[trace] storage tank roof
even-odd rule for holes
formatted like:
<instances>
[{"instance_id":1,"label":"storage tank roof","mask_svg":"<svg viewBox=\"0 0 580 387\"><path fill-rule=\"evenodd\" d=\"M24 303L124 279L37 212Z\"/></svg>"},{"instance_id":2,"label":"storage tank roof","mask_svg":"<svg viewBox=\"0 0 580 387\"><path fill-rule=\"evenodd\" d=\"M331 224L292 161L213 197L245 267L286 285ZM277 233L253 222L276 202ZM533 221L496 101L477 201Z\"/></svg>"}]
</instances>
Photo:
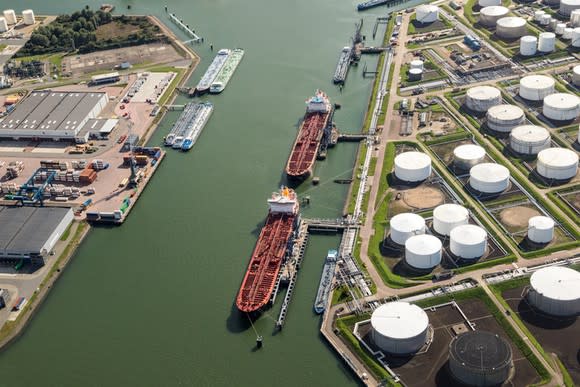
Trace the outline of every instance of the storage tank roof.
<instances>
[{"instance_id":1,"label":"storage tank roof","mask_svg":"<svg viewBox=\"0 0 580 387\"><path fill-rule=\"evenodd\" d=\"M553 108L562 110L565 109L572 109L578 106L580 99L576 96L572 94L568 93L556 93L549 95L544 98L544 104L548 105Z\"/></svg>"},{"instance_id":2,"label":"storage tank roof","mask_svg":"<svg viewBox=\"0 0 580 387\"><path fill-rule=\"evenodd\" d=\"M531 228L533 227L540 230L548 230L553 228L555 224L554 220L552 218L545 216L533 216L535 217L531 217L528 221L528 227Z\"/></svg>"},{"instance_id":3,"label":"storage tank roof","mask_svg":"<svg viewBox=\"0 0 580 387\"><path fill-rule=\"evenodd\" d=\"M555 37L555 33L551 32L543 32L539 34L540 39L554 39Z\"/></svg>"},{"instance_id":4,"label":"storage tank roof","mask_svg":"<svg viewBox=\"0 0 580 387\"><path fill-rule=\"evenodd\" d=\"M421 229L425 226L425 222L424 218L419 215L412 213L403 213L395 216L390 220L390 227L402 232L412 232Z\"/></svg>"},{"instance_id":5,"label":"storage tank roof","mask_svg":"<svg viewBox=\"0 0 580 387\"><path fill-rule=\"evenodd\" d=\"M508 8L507 8L503 6L486 6L480 10L480 13L484 15L491 16L498 16L507 14L509 12Z\"/></svg>"},{"instance_id":6,"label":"storage tank roof","mask_svg":"<svg viewBox=\"0 0 580 387\"><path fill-rule=\"evenodd\" d=\"M567 5L578 6L580 6L580 0L561 0L561 3L563 3Z\"/></svg>"},{"instance_id":7,"label":"storage tank roof","mask_svg":"<svg viewBox=\"0 0 580 387\"><path fill-rule=\"evenodd\" d=\"M470 169L470 176L478 180L488 182L499 182L508 179L510 175L509 170L505 167L499 164L493 163L483 163L475 166Z\"/></svg>"},{"instance_id":8,"label":"storage tank roof","mask_svg":"<svg viewBox=\"0 0 580 387\"><path fill-rule=\"evenodd\" d=\"M489 108L487 114L495 119L506 120L513 120L521 118L524 114L523 110L519 107L514 105L506 104L498 105Z\"/></svg>"},{"instance_id":9,"label":"storage tank roof","mask_svg":"<svg viewBox=\"0 0 580 387\"><path fill-rule=\"evenodd\" d=\"M433 212L433 216L438 219L448 222L456 222L461 221L469 217L469 213L467 209L461 205L455 204L444 204L435 208Z\"/></svg>"},{"instance_id":10,"label":"storage tank roof","mask_svg":"<svg viewBox=\"0 0 580 387\"><path fill-rule=\"evenodd\" d=\"M468 97L476 99L486 99L497 98L501 96L500 90L494 87L490 86L476 86L468 89L467 94Z\"/></svg>"},{"instance_id":11,"label":"storage tank roof","mask_svg":"<svg viewBox=\"0 0 580 387\"><path fill-rule=\"evenodd\" d=\"M494 370L507 365L511 359L512 355L510 346L505 340L498 335L485 331L478 330L476 331L470 331L457 336L453 340L450 345L450 356L462 363L464 367L473 370Z\"/></svg>"},{"instance_id":12,"label":"storage tank roof","mask_svg":"<svg viewBox=\"0 0 580 387\"><path fill-rule=\"evenodd\" d=\"M520 82L520 86L525 87L531 89L543 89L553 87L555 83L554 79L548 76L542 75L529 75L521 78ZM537 38L531 37L535 40Z\"/></svg>"},{"instance_id":13,"label":"storage tank roof","mask_svg":"<svg viewBox=\"0 0 580 387\"><path fill-rule=\"evenodd\" d=\"M498 26L507 27L521 27L525 25L526 23L525 19L524 19L520 17L505 17L498 20L497 23Z\"/></svg>"},{"instance_id":14,"label":"storage tank roof","mask_svg":"<svg viewBox=\"0 0 580 387\"><path fill-rule=\"evenodd\" d=\"M412 74L419 74L423 73L423 70L419 68L413 68L409 70L409 73Z\"/></svg>"},{"instance_id":15,"label":"storage tank roof","mask_svg":"<svg viewBox=\"0 0 580 387\"><path fill-rule=\"evenodd\" d=\"M440 251L442 247L441 241L436 237L432 235L424 234L419 235L415 235L409 238L405 243L405 249L410 252L417 255L431 255L436 253Z\"/></svg>"},{"instance_id":16,"label":"storage tank roof","mask_svg":"<svg viewBox=\"0 0 580 387\"><path fill-rule=\"evenodd\" d=\"M511 132L511 136L519 140L526 142L534 142L543 141L550 137L550 134L548 130L542 127L534 125L522 125L514 128Z\"/></svg>"},{"instance_id":17,"label":"storage tank roof","mask_svg":"<svg viewBox=\"0 0 580 387\"><path fill-rule=\"evenodd\" d=\"M434 12L438 11L439 7L436 6L431 4L424 4L417 7L417 11L428 12Z\"/></svg>"},{"instance_id":18,"label":"storage tank roof","mask_svg":"<svg viewBox=\"0 0 580 387\"><path fill-rule=\"evenodd\" d=\"M535 291L549 298L557 300L568 301L578 299L580 298L580 273L572 269L558 266L552 266L543 268L533 273L529 282Z\"/></svg>"},{"instance_id":19,"label":"storage tank roof","mask_svg":"<svg viewBox=\"0 0 580 387\"><path fill-rule=\"evenodd\" d=\"M421 60L415 59L417 60L413 60L409 63L412 65L419 66L421 66L425 63Z\"/></svg>"},{"instance_id":20,"label":"storage tank roof","mask_svg":"<svg viewBox=\"0 0 580 387\"><path fill-rule=\"evenodd\" d=\"M529 35L526 35L521 38L522 41L527 42L537 42L537 37Z\"/></svg>"},{"instance_id":21,"label":"storage tank roof","mask_svg":"<svg viewBox=\"0 0 580 387\"><path fill-rule=\"evenodd\" d=\"M427 329L429 322L428 317L424 310L415 305L404 302L390 302L379 307L372 313L371 320L371 324L374 330L384 336L396 339L406 339L415 337L421 334Z\"/></svg>"},{"instance_id":22,"label":"storage tank roof","mask_svg":"<svg viewBox=\"0 0 580 387\"><path fill-rule=\"evenodd\" d=\"M573 68L573 72L576 74L580 74L580 65L578 65ZM580 9L579 10L580 12Z\"/></svg>"},{"instance_id":23,"label":"storage tank roof","mask_svg":"<svg viewBox=\"0 0 580 387\"><path fill-rule=\"evenodd\" d=\"M462 159L468 160L475 159L479 159L484 157L486 153L484 148L478 145L472 144L465 144L459 146L455 148L453 152L455 157Z\"/></svg>"},{"instance_id":24,"label":"storage tank roof","mask_svg":"<svg viewBox=\"0 0 580 387\"><path fill-rule=\"evenodd\" d=\"M578 162L579 157L574 151L564 148L549 148L543 150L538 153L538 160L545 164L556 168L560 167L562 168L566 168L571 166Z\"/></svg>"},{"instance_id":25,"label":"storage tank roof","mask_svg":"<svg viewBox=\"0 0 580 387\"><path fill-rule=\"evenodd\" d=\"M409 152L405 152L400 154L395 157L395 164L403 168L413 170L418 169L422 169L426 167L431 164L431 159L427 154L420 152L413 151Z\"/></svg>"},{"instance_id":26,"label":"storage tank roof","mask_svg":"<svg viewBox=\"0 0 580 387\"><path fill-rule=\"evenodd\" d=\"M459 243L465 245L477 245L483 243L487 238L487 232L482 228L478 226L469 224L467 225L461 225L456 227L451 230L450 234L450 238Z\"/></svg>"}]
</instances>

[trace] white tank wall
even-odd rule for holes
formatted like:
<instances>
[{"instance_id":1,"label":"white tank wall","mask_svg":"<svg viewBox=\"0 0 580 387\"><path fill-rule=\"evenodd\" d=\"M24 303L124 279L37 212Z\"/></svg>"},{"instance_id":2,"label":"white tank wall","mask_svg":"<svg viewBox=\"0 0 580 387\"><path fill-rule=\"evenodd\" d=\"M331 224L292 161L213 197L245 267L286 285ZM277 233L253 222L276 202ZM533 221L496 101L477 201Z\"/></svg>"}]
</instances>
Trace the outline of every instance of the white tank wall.
<instances>
[{"instance_id":1,"label":"white tank wall","mask_svg":"<svg viewBox=\"0 0 580 387\"><path fill-rule=\"evenodd\" d=\"M419 215L411 213L403 213L395 216L390 220L390 236L392 241L400 245L404 245L409 238L415 235L420 235L425 233L426 226L425 225L425 220Z\"/></svg>"},{"instance_id":2,"label":"white tank wall","mask_svg":"<svg viewBox=\"0 0 580 387\"><path fill-rule=\"evenodd\" d=\"M450 232L450 250L455 256L467 259L476 259L481 257L485 254L487 246L487 232L479 226L466 224L467 225L462 225L455 228Z\"/></svg>"},{"instance_id":3,"label":"white tank wall","mask_svg":"<svg viewBox=\"0 0 580 387\"><path fill-rule=\"evenodd\" d=\"M554 93L555 87L555 83L554 79L548 76L544 75L529 75L531 76L526 76L521 79L520 82L519 94L522 98L533 101L541 101L547 96Z\"/></svg>"},{"instance_id":4,"label":"white tank wall","mask_svg":"<svg viewBox=\"0 0 580 387\"><path fill-rule=\"evenodd\" d=\"M554 33L550 32L543 32L539 34L538 47L538 51L543 52L550 52L554 51L555 47L555 42L556 38Z\"/></svg>"},{"instance_id":5,"label":"white tank wall","mask_svg":"<svg viewBox=\"0 0 580 387\"><path fill-rule=\"evenodd\" d=\"M554 233L554 222L551 218L543 216L534 216L528 220L528 230L527 235L529 240L536 243L549 243L553 239Z\"/></svg>"},{"instance_id":6,"label":"white tank wall","mask_svg":"<svg viewBox=\"0 0 580 387\"><path fill-rule=\"evenodd\" d=\"M472 188L480 192L492 194L495 193L499 193L505 190L509 187L509 176L510 178L509 170L505 167L498 164L490 163L484 163L475 166L470 171L470 176L469 183Z\"/></svg>"},{"instance_id":7,"label":"white tank wall","mask_svg":"<svg viewBox=\"0 0 580 387\"><path fill-rule=\"evenodd\" d=\"M561 0L560 2L559 13L564 16L570 16L573 10L578 9L580 9L580 0Z\"/></svg>"},{"instance_id":8,"label":"white tank wall","mask_svg":"<svg viewBox=\"0 0 580 387\"><path fill-rule=\"evenodd\" d=\"M501 38L508 39L514 39L519 38L525 35L527 31L525 19L518 17L505 17L498 20L496 26L496 35Z\"/></svg>"},{"instance_id":9,"label":"white tank wall","mask_svg":"<svg viewBox=\"0 0 580 387\"><path fill-rule=\"evenodd\" d=\"M423 70L424 66L424 62L421 60L412 60L410 63L410 69L419 69Z\"/></svg>"},{"instance_id":10,"label":"white tank wall","mask_svg":"<svg viewBox=\"0 0 580 387\"><path fill-rule=\"evenodd\" d=\"M0 33L2 32L6 32L8 29L8 24L5 18L4 17L0 17Z\"/></svg>"},{"instance_id":11,"label":"white tank wall","mask_svg":"<svg viewBox=\"0 0 580 387\"><path fill-rule=\"evenodd\" d=\"M15 11L12 9L8 9L3 11L3 15L6 20L8 24L13 25L17 23L17 20Z\"/></svg>"},{"instance_id":12,"label":"white tank wall","mask_svg":"<svg viewBox=\"0 0 580 387\"><path fill-rule=\"evenodd\" d=\"M573 68L572 78L574 85L579 86L580 86L580 65L578 65Z\"/></svg>"},{"instance_id":13,"label":"white tank wall","mask_svg":"<svg viewBox=\"0 0 580 387\"><path fill-rule=\"evenodd\" d=\"M537 46L537 39L535 36L531 36L527 35L529 36L525 36L520 39L520 54L524 56L531 56L535 54L536 54Z\"/></svg>"},{"instance_id":14,"label":"white tank wall","mask_svg":"<svg viewBox=\"0 0 580 387\"><path fill-rule=\"evenodd\" d=\"M536 167L539 174L548 179L565 180L573 178L576 174L578 169L578 154L571 150L564 148L549 148L539 152Z\"/></svg>"},{"instance_id":15,"label":"white tank wall","mask_svg":"<svg viewBox=\"0 0 580 387\"><path fill-rule=\"evenodd\" d=\"M425 24L434 22L438 20L439 9L437 6L424 4L426 5L421 5L416 8L416 20L421 23Z\"/></svg>"},{"instance_id":16,"label":"white tank wall","mask_svg":"<svg viewBox=\"0 0 580 387\"><path fill-rule=\"evenodd\" d=\"M371 317L371 335L374 343L385 352L400 355L412 354L418 351L427 341L429 329L429 322L427 314L420 308L415 305L402 302L391 302L381 306L374 311ZM393 319L396 323L392 323Z\"/></svg>"},{"instance_id":17,"label":"white tank wall","mask_svg":"<svg viewBox=\"0 0 580 387\"><path fill-rule=\"evenodd\" d=\"M571 25L574 27L579 27L580 25L580 9L576 9L571 12L570 21Z\"/></svg>"},{"instance_id":18,"label":"white tank wall","mask_svg":"<svg viewBox=\"0 0 580 387\"><path fill-rule=\"evenodd\" d=\"M525 119L525 115L522 109L514 105L507 105L503 104L491 107L487 112L486 116L487 118L487 126L491 129L498 132L509 133L511 129L523 123Z\"/></svg>"},{"instance_id":19,"label":"white tank wall","mask_svg":"<svg viewBox=\"0 0 580 387\"><path fill-rule=\"evenodd\" d=\"M433 227L435 231L441 235L448 236L453 229L462 225L468 224L469 220L469 211L463 206L456 204L444 204L435 208L433 214Z\"/></svg>"},{"instance_id":20,"label":"white tank wall","mask_svg":"<svg viewBox=\"0 0 580 387\"><path fill-rule=\"evenodd\" d=\"M568 40L572 39L573 35L573 33L574 29L569 27L568 27L564 29L564 32L562 36L563 39Z\"/></svg>"},{"instance_id":21,"label":"white tank wall","mask_svg":"<svg viewBox=\"0 0 580 387\"><path fill-rule=\"evenodd\" d=\"M501 6L490 6L480 9L479 22L482 25L495 28L496 23L499 19L504 17L508 15L509 9L505 7Z\"/></svg>"},{"instance_id":22,"label":"white tank wall","mask_svg":"<svg viewBox=\"0 0 580 387\"><path fill-rule=\"evenodd\" d=\"M431 173L431 159L425 153L419 152L405 152L396 156L394 161L395 165L395 176L402 181L411 182L418 182L427 179Z\"/></svg>"},{"instance_id":23,"label":"white tank wall","mask_svg":"<svg viewBox=\"0 0 580 387\"><path fill-rule=\"evenodd\" d=\"M547 314L557 316L574 316L580 314L580 273L572 269L564 267L556 267L552 266L541 269L533 273L530 279L530 288L526 297L529 303Z\"/></svg>"},{"instance_id":24,"label":"white tank wall","mask_svg":"<svg viewBox=\"0 0 580 387\"><path fill-rule=\"evenodd\" d=\"M543 108L542 112L547 118L558 121L563 121L574 120L580 113L580 98L570 93L555 93L544 98Z\"/></svg>"},{"instance_id":25,"label":"white tank wall","mask_svg":"<svg viewBox=\"0 0 580 387\"><path fill-rule=\"evenodd\" d=\"M478 3L479 6L483 8L484 7L493 6L497 6L501 5L501 0L479 0Z\"/></svg>"},{"instance_id":26,"label":"white tank wall","mask_svg":"<svg viewBox=\"0 0 580 387\"><path fill-rule=\"evenodd\" d=\"M29 9L22 11L22 15L24 24L29 25L31 25L35 23L35 18L33 10Z\"/></svg>"},{"instance_id":27,"label":"white tank wall","mask_svg":"<svg viewBox=\"0 0 580 387\"><path fill-rule=\"evenodd\" d=\"M580 47L580 27L575 27L577 28L574 28L572 36L571 45L574 47Z\"/></svg>"},{"instance_id":28,"label":"white tank wall","mask_svg":"<svg viewBox=\"0 0 580 387\"><path fill-rule=\"evenodd\" d=\"M407 264L416 269L430 269L435 267L441 262L442 252L442 243L438 238L432 235L417 235L406 240L405 247L405 260Z\"/></svg>"},{"instance_id":29,"label":"white tank wall","mask_svg":"<svg viewBox=\"0 0 580 387\"><path fill-rule=\"evenodd\" d=\"M478 145L472 144L466 144L458 146L454 150L454 166L461 169L465 170L469 170L474 166L484 161L486 154L485 149Z\"/></svg>"},{"instance_id":30,"label":"white tank wall","mask_svg":"<svg viewBox=\"0 0 580 387\"><path fill-rule=\"evenodd\" d=\"M467 90L465 102L467 107L472 110L478 112L486 112L490 107L501 104L502 101L501 96L501 92L497 88L489 86L477 86L471 88Z\"/></svg>"},{"instance_id":31,"label":"white tank wall","mask_svg":"<svg viewBox=\"0 0 580 387\"><path fill-rule=\"evenodd\" d=\"M510 147L516 152L522 154L534 155L545 149L549 148L551 144L551 139L549 131L547 129L533 125L523 125L513 129L510 135Z\"/></svg>"}]
</instances>

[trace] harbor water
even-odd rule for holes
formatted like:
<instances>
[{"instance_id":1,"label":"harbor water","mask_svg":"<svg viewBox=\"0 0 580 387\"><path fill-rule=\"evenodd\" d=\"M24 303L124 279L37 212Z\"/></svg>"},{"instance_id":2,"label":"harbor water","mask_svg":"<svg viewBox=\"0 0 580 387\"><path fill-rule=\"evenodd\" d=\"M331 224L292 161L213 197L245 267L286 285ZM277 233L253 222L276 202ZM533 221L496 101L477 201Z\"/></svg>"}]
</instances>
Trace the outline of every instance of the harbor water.
<instances>
[{"instance_id":1,"label":"harbor water","mask_svg":"<svg viewBox=\"0 0 580 387\"><path fill-rule=\"evenodd\" d=\"M203 59L188 84L195 85L219 48L244 48L245 56L223 94L201 98L215 103L213 114L191 152L170 152L123 226L92 230L21 337L0 354L0 371L3 386L339 386L357 385L357 380L319 334L320 319L312 309L327 249L338 248L339 236L311 236L284 330L274 334L274 322L279 308L273 308L250 326L245 317L235 312L234 299L266 214L266 197L284 183L283 169L305 107L304 101L319 88L327 92L332 101L343 105L334 118L339 130L356 133L361 126L373 79L361 77L363 65L375 68L377 57L363 57L358 68L351 69L342 93L331 81L340 51L348 42L361 15L365 20L363 31L370 45L379 45L384 26L380 27L376 42L370 39L375 18L395 8L381 7L357 14L355 1L311 0L186 1L167 0L166 5L203 37L206 43L192 46ZM314 175L321 177L318 187L306 182L296 190L300 196L310 196L311 205L302 212L307 217L340 217L348 187L331 182L335 178L350 178L357 144L346 143L329 150L327 160L318 163ZM98 9L99 1L25 0L17 6L33 9L36 14L69 13L86 4ZM162 3L152 0L114 1L115 13L152 14L171 26ZM149 144L159 145L180 112L169 112ZM264 337L264 348L255 350L256 332ZM14 4L1 0L2 8L13 8ZM399 8L418 4L410 1ZM183 96L176 103L188 102Z\"/></svg>"}]
</instances>

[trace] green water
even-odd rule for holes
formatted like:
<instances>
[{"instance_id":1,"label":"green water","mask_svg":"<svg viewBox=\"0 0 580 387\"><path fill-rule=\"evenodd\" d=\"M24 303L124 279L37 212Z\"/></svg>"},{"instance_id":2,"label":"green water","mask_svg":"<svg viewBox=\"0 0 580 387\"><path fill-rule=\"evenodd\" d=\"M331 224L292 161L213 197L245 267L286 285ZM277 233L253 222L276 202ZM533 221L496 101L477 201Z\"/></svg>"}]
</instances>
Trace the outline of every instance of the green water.
<instances>
[{"instance_id":1,"label":"green water","mask_svg":"<svg viewBox=\"0 0 580 387\"><path fill-rule=\"evenodd\" d=\"M265 198L283 182L283 168L308 96L320 87L344 107L334 117L341 131L358 131L370 91L371 79L362 79L362 68L351 70L343 94L330 83L340 48L346 44L358 18L353 1L333 0L246 0L167 1L168 6L203 36L207 44L195 47L203 61L190 82L195 84L213 57L208 47L243 47L247 53L223 95L208 98L216 104L214 113L193 150L186 154L171 151L123 227L93 229L18 342L0 354L0 372L3 386L269 386L326 386L357 385L357 381L319 335L319 318L311 312L325 251L338 246L339 236L312 236L284 330L273 335L276 307L254 324L264 339L264 349L253 351L255 334L247 322L234 313L233 302L266 212ZM297 192L311 197L312 205L304 210L305 216L339 217L348 187L332 183L334 177L349 177L357 147L353 144L339 144L317 168L315 175L322 177L317 188L305 183ZM29 1L21 6L41 14L73 11L82 5L71 0ZM116 2L118 14L131 4L131 13L154 14L167 21L161 1ZM170 113L149 143L158 145L178 114ZM374 18L384 14L385 8L365 13L365 33L370 38ZM361 60L372 68L376 63L376 56ZM5 8L14 6L5 0L0 3ZM99 1L81 2L97 7Z\"/></svg>"}]
</instances>

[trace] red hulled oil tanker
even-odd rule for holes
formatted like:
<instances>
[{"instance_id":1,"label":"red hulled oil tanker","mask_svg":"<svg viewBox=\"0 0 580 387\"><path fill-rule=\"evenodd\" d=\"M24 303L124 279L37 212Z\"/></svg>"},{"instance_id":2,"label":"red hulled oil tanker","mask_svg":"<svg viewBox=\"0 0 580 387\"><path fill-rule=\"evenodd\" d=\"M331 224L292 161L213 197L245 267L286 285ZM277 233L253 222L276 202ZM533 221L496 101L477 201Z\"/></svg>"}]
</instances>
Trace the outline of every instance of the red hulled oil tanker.
<instances>
[{"instance_id":1,"label":"red hulled oil tanker","mask_svg":"<svg viewBox=\"0 0 580 387\"><path fill-rule=\"evenodd\" d=\"M318 89L315 95L306 101L307 108L303 121L300 127L286 166L286 173L289 178L295 180L302 180L308 178L312 171L321 143L325 130L329 129L331 125L332 107L327 95Z\"/></svg>"},{"instance_id":2,"label":"red hulled oil tanker","mask_svg":"<svg viewBox=\"0 0 580 387\"><path fill-rule=\"evenodd\" d=\"M248 313L256 312L269 303L272 294L283 262L289 249L292 245L298 219L299 204L295 192L288 188L284 187L278 192L274 192L268 201L269 211L266 221L261 231L253 252L236 300L236 306L240 311Z\"/></svg>"}]
</instances>

